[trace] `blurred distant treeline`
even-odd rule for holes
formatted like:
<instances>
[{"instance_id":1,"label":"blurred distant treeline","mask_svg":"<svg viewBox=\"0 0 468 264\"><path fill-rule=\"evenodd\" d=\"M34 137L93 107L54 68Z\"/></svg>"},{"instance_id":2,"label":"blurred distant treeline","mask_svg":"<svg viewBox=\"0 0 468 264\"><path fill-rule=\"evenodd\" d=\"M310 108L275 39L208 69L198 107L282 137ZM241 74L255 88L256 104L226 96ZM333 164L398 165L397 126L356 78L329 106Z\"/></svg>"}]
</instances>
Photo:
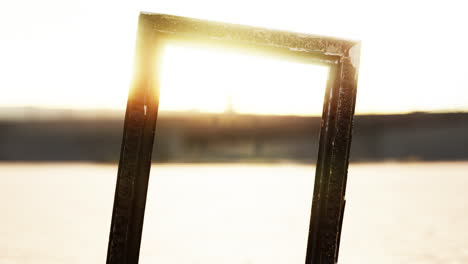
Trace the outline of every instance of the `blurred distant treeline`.
<instances>
[{"instance_id":1,"label":"blurred distant treeline","mask_svg":"<svg viewBox=\"0 0 468 264\"><path fill-rule=\"evenodd\" d=\"M153 154L153 161L164 162L268 162L282 161L315 162L317 155L320 124L320 117L272 116L228 114L206 114L198 113L166 114L162 113L158 118L155 144ZM443 113L437 114L413 113L400 115L368 115L356 116L353 137L351 161L418 160L436 161L441 160L468 160L468 113ZM123 125L123 114L121 118L114 117L98 118L63 118L6 120L0 121L0 161L82 161L117 162L119 157Z\"/></svg>"}]
</instances>

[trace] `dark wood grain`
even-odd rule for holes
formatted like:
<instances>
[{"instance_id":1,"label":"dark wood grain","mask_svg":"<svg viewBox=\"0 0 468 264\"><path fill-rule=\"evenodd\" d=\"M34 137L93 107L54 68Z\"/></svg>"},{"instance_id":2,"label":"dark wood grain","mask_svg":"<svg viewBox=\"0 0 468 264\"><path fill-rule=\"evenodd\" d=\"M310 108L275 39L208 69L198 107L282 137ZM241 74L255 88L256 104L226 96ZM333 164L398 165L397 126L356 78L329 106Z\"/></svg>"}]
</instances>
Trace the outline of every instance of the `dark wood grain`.
<instances>
[{"instance_id":1,"label":"dark wood grain","mask_svg":"<svg viewBox=\"0 0 468 264\"><path fill-rule=\"evenodd\" d=\"M140 19L135 60L136 67L134 79L129 94L125 119L121 151L114 202L107 258L107 264L138 263L148 183L151 164L151 159L156 121L157 117L159 101L159 92L157 78L154 73L157 65L153 59L158 51L153 32L151 32L143 20Z\"/></svg>"}]
</instances>

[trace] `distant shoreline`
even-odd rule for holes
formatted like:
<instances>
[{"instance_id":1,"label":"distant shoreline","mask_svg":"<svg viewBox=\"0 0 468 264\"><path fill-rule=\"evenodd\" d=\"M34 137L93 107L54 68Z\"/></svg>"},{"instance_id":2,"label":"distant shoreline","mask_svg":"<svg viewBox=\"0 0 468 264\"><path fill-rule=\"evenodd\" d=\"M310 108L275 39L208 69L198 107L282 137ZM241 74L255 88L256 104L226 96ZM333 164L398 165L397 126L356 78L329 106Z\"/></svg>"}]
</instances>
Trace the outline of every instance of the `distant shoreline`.
<instances>
[{"instance_id":1,"label":"distant shoreline","mask_svg":"<svg viewBox=\"0 0 468 264\"><path fill-rule=\"evenodd\" d=\"M321 117L288 116L204 114L197 113L190 115L162 115L158 117L155 144L153 150L153 161L161 163L171 162L210 163L237 162L250 163L313 163L317 160L318 143ZM355 117L353 136L350 158L351 162L416 161L435 161L468 160L468 149L465 144L468 133L468 113L414 113L398 115L359 115ZM123 123L123 118L34 120L0 120L0 161L20 161L29 162L68 161L114 163L119 160Z\"/></svg>"}]
</instances>

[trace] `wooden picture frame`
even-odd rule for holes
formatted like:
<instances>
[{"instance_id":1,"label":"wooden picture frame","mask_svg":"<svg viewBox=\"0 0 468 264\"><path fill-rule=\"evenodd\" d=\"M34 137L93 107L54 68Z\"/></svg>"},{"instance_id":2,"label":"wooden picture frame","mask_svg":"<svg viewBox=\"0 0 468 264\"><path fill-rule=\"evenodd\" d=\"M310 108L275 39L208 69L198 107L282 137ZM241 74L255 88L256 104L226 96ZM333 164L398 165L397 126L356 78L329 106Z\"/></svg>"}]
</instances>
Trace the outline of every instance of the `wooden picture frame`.
<instances>
[{"instance_id":1,"label":"wooden picture frame","mask_svg":"<svg viewBox=\"0 0 468 264\"><path fill-rule=\"evenodd\" d=\"M330 73L324 100L312 206L305 263L310 264L337 263L341 229L344 214L346 181L356 94L359 62L360 43L328 37L309 35L181 17L159 14L141 13L139 19L135 64L135 73L128 99L111 225L107 259L107 264L134 264L138 263L152 152L159 101L159 81L155 70L159 66L162 49L166 41L179 40L206 45L223 45L245 52L264 52L272 56L284 57L290 60L298 60L330 67Z\"/></svg>"}]
</instances>

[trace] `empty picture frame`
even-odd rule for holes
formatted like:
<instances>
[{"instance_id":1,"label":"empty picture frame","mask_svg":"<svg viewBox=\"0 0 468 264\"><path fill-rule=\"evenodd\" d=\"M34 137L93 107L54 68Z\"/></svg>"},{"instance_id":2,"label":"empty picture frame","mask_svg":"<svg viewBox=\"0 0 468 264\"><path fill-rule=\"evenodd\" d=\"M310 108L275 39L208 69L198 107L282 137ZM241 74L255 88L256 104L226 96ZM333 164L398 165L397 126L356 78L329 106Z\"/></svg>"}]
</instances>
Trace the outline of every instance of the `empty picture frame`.
<instances>
[{"instance_id":1,"label":"empty picture frame","mask_svg":"<svg viewBox=\"0 0 468 264\"><path fill-rule=\"evenodd\" d=\"M181 17L159 14L141 13L139 18L134 77L128 99L113 210L107 258L107 264L134 264L138 263L154 137L159 101L159 77L156 70L160 65L163 46L169 41L182 41L202 45L230 47L243 52L264 53L271 56L328 66L330 70L324 102L312 205L305 264L337 263L338 253L345 201L345 194L353 117L354 113L359 61L360 43L328 37L302 34Z\"/></svg>"}]
</instances>

